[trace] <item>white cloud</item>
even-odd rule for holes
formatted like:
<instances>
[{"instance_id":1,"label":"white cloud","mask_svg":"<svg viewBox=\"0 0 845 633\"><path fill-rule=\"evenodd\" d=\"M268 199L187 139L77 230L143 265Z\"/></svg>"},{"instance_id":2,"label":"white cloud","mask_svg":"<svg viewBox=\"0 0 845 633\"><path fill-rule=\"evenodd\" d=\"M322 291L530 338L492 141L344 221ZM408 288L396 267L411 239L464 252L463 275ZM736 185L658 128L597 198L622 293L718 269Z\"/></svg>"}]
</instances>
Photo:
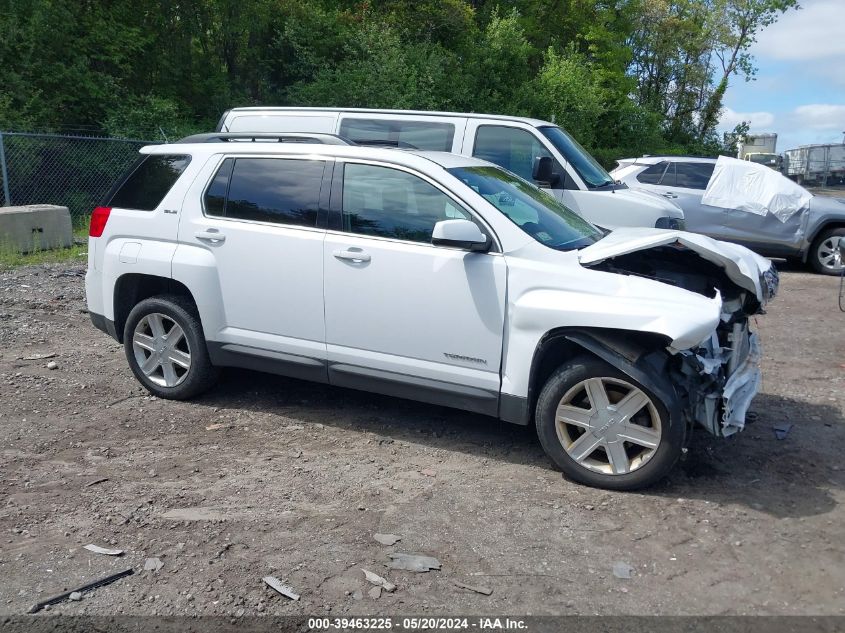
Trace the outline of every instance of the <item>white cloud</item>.
<instances>
[{"instance_id":1,"label":"white cloud","mask_svg":"<svg viewBox=\"0 0 845 633\"><path fill-rule=\"evenodd\" d=\"M845 56L845 13L842 0L807 0L800 10L791 10L785 14L774 24L763 30L752 50L756 56L789 61L803 61L827 59Z\"/></svg>"},{"instance_id":2,"label":"white cloud","mask_svg":"<svg viewBox=\"0 0 845 633\"><path fill-rule=\"evenodd\" d=\"M737 125L744 121L750 122L751 130L759 132L768 131L763 128L769 128L774 124L775 118L774 114L768 111L748 112L738 112L726 106L721 115L719 123L719 129L731 131Z\"/></svg>"},{"instance_id":3,"label":"white cloud","mask_svg":"<svg viewBox=\"0 0 845 633\"><path fill-rule=\"evenodd\" d=\"M832 130L837 132L845 130L845 105L821 104L809 104L796 107L793 113L794 122L801 127L816 130Z\"/></svg>"}]
</instances>

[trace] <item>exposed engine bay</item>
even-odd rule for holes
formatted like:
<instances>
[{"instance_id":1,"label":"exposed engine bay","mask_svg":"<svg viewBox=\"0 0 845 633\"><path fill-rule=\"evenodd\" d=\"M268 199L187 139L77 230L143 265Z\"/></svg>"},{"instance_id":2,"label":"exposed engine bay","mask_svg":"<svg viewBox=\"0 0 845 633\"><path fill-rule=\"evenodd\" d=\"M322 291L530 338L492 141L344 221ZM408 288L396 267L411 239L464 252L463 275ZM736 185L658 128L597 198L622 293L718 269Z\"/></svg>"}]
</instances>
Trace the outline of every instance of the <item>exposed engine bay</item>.
<instances>
[{"instance_id":1,"label":"exposed engine bay","mask_svg":"<svg viewBox=\"0 0 845 633\"><path fill-rule=\"evenodd\" d=\"M682 408L690 424L697 423L717 437L728 437L743 429L748 408L761 383L760 361L761 353L757 337L749 328L749 317L763 312L763 306L757 296L730 279L723 267L702 257L682 244L674 243L615 256L588 266L592 269L623 275L635 275L678 287L710 298L721 297L722 305L721 318L715 331L693 349L671 350L670 370L673 384L682 400ZM766 302L775 296L778 284L777 273L773 266L759 281Z\"/></svg>"}]
</instances>

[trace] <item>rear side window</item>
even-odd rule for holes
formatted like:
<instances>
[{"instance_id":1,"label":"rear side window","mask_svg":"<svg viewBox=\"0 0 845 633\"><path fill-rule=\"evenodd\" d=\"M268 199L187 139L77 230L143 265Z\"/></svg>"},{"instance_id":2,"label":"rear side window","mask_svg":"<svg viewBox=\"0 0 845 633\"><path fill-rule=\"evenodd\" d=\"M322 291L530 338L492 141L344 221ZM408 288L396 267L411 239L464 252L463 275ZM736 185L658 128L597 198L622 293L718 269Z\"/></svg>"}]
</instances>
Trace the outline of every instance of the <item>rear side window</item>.
<instances>
[{"instance_id":1,"label":"rear side window","mask_svg":"<svg viewBox=\"0 0 845 633\"><path fill-rule=\"evenodd\" d=\"M655 185L666 184L662 182L668 163L666 160L649 167L637 175L637 180L642 183Z\"/></svg>"},{"instance_id":2,"label":"rear side window","mask_svg":"<svg viewBox=\"0 0 845 633\"><path fill-rule=\"evenodd\" d=\"M226 158L205 193L205 210L208 215L236 219L258 221L289 225L316 227L319 208L319 201L325 161L272 158Z\"/></svg>"},{"instance_id":3,"label":"rear side window","mask_svg":"<svg viewBox=\"0 0 845 633\"><path fill-rule=\"evenodd\" d=\"M340 129L340 135L360 144L369 145L380 145L412 149L443 151L451 152L455 130L454 124L423 121L406 121L370 119L347 118L342 121Z\"/></svg>"},{"instance_id":4,"label":"rear side window","mask_svg":"<svg viewBox=\"0 0 845 633\"><path fill-rule=\"evenodd\" d=\"M151 211L157 208L190 162L190 156L184 155L147 155L141 161L111 197L106 206L138 210Z\"/></svg>"},{"instance_id":5,"label":"rear side window","mask_svg":"<svg viewBox=\"0 0 845 633\"><path fill-rule=\"evenodd\" d=\"M500 166L532 182L533 166L535 157L551 157L554 161L553 171L560 174L566 173L558 162L535 135L526 130L518 128L505 126L483 125L478 128L473 149L473 156Z\"/></svg>"},{"instance_id":6,"label":"rear side window","mask_svg":"<svg viewBox=\"0 0 845 633\"><path fill-rule=\"evenodd\" d=\"M234 163L234 159L226 158L208 188L205 195L205 208L208 215L219 216L224 216L227 192Z\"/></svg>"},{"instance_id":7,"label":"rear side window","mask_svg":"<svg viewBox=\"0 0 845 633\"><path fill-rule=\"evenodd\" d=\"M715 166L713 163L683 162L679 162L675 164L676 170L676 182L675 186L702 190L706 188Z\"/></svg>"}]
</instances>

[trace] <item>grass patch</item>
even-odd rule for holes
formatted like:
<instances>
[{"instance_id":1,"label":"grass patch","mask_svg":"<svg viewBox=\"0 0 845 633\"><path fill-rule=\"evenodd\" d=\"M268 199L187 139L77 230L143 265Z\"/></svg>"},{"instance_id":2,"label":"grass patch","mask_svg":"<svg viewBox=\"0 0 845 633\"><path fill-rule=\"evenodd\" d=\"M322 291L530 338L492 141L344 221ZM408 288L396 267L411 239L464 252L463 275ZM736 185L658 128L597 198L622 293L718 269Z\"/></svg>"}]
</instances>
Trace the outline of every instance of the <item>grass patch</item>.
<instances>
[{"instance_id":1,"label":"grass patch","mask_svg":"<svg viewBox=\"0 0 845 633\"><path fill-rule=\"evenodd\" d=\"M22 266L50 263L85 263L87 259L88 246L87 239L87 227L74 229L74 243L71 247L55 249L37 249L31 252L23 254L4 244L0 244L0 269L7 269Z\"/></svg>"}]
</instances>

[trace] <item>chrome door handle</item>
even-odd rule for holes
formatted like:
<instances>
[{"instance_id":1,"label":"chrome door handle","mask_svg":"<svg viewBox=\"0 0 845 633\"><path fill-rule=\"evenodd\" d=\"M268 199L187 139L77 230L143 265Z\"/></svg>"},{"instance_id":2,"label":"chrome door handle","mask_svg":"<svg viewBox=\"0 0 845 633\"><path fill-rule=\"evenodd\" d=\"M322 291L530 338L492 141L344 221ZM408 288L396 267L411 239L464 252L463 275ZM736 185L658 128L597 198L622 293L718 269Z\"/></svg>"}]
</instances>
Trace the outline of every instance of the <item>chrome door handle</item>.
<instances>
[{"instance_id":1,"label":"chrome door handle","mask_svg":"<svg viewBox=\"0 0 845 633\"><path fill-rule=\"evenodd\" d=\"M195 237L200 240L209 241L212 243L221 243L225 241L225 235L221 233L216 229L209 229L195 232Z\"/></svg>"},{"instance_id":2,"label":"chrome door handle","mask_svg":"<svg viewBox=\"0 0 845 633\"><path fill-rule=\"evenodd\" d=\"M370 255L360 250L344 250L338 249L333 252L333 256L338 259L347 260L355 262L368 262L372 259Z\"/></svg>"},{"instance_id":3,"label":"chrome door handle","mask_svg":"<svg viewBox=\"0 0 845 633\"><path fill-rule=\"evenodd\" d=\"M678 198L678 195L671 192L668 192L661 194L662 196L670 199L674 199Z\"/></svg>"}]
</instances>

